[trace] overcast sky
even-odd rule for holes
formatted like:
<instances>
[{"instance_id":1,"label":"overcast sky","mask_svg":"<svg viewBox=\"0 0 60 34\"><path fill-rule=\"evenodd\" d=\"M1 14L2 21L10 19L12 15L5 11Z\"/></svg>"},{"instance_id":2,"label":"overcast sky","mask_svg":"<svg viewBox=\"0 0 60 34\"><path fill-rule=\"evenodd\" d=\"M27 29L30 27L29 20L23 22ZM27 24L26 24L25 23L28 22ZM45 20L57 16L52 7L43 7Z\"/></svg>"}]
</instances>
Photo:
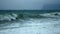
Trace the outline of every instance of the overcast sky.
<instances>
[{"instance_id":1,"label":"overcast sky","mask_svg":"<svg viewBox=\"0 0 60 34\"><path fill-rule=\"evenodd\" d=\"M60 0L0 0L0 10L37 10L46 9L44 8L49 9L60 9L60 5L59 7L60 3ZM51 6L50 7L50 5L51 5ZM53 6L54 6L54 7L53 8ZM58 6L58 7L57 8L57 6Z\"/></svg>"}]
</instances>

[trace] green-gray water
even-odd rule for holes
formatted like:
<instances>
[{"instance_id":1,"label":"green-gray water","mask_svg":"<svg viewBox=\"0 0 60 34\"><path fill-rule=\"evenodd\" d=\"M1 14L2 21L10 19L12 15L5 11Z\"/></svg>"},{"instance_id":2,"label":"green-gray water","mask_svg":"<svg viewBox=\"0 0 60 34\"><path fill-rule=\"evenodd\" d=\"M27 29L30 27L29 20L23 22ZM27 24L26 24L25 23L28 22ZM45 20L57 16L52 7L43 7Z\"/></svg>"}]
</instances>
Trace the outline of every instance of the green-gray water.
<instances>
[{"instance_id":1,"label":"green-gray water","mask_svg":"<svg viewBox=\"0 0 60 34\"><path fill-rule=\"evenodd\" d=\"M9 34L7 33L12 34L12 33L15 34L60 34L60 11L54 10L0 10L0 34Z\"/></svg>"}]
</instances>

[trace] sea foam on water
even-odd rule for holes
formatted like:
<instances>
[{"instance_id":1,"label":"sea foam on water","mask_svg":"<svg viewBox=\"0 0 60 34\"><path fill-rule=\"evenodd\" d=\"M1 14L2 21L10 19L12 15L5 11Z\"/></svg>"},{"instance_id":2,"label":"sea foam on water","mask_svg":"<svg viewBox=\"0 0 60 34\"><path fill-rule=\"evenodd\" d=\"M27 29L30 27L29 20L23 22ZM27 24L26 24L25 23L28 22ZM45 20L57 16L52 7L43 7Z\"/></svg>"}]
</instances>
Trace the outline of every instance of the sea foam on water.
<instances>
[{"instance_id":1,"label":"sea foam on water","mask_svg":"<svg viewBox=\"0 0 60 34\"><path fill-rule=\"evenodd\" d=\"M9 25L2 27L0 27L0 33L2 34L4 31L5 34L9 34L7 33L12 34L60 34L60 17L54 17L57 15L53 14L53 16L52 14L53 18L48 16L51 16L51 14L50 12L49 15L45 14L40 15L45 17L43 18L44 17L40 18L26 18L25 16L25 19L20 19L16 21L10 21L9 23L7 22ZM58 14L57 16L59 16ZM49 17L46 17L47 16ZM12 24L9 24L10 23Z\"/></svg>"}]
</instances>

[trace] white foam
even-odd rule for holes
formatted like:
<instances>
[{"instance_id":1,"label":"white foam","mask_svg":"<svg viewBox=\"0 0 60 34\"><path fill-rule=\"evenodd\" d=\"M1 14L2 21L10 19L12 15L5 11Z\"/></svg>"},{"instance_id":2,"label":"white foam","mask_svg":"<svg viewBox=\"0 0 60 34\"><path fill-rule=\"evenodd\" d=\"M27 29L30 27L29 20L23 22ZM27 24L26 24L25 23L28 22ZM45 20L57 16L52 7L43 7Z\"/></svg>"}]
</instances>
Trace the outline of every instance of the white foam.
<instances>
[{"instance_id":1,"label":"white foam","mask_svg":"<svg viewBox=\"0 0 60 34\"><path fill-rule=\"evenodd\" d=\"M2 30L1 29L0 34L4 33L7 34L60 34L60 27L56 27L58 26L57 25L55 26L54 27L55 24L60 24L60 20L59 22L60 19L52 19L48 18L50 19L46 18L48 19L44 18L46 19L36 19L24 20L26 21L22 20L25 22L21 25L19 21L19 23L17 22L10 25L15 27L16 26L20 28L18 28L14 29L16 28L12 29ZM54 20L55 20L55 21L54 22ZM58 25L59 26L60 26L60 25Z\"/></svg>"}]
</instances>

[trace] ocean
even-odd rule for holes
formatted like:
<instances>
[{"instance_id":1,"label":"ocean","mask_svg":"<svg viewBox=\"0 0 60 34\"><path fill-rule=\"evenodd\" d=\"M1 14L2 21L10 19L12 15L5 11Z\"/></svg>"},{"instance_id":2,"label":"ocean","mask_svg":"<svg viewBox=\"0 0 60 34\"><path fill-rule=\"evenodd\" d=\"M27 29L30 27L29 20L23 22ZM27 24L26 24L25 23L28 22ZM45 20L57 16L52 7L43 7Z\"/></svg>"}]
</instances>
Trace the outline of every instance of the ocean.
<instances>
[{"instance_id":1,"label":"ocean","mask_svg":"<svg viewBox=\"0 0 60 34\"><path fill-rule=\"evenodd\" d=\"M60 34L60 11L58 10L0 10L0 34Z\"/></svg>"}]
</instances>

